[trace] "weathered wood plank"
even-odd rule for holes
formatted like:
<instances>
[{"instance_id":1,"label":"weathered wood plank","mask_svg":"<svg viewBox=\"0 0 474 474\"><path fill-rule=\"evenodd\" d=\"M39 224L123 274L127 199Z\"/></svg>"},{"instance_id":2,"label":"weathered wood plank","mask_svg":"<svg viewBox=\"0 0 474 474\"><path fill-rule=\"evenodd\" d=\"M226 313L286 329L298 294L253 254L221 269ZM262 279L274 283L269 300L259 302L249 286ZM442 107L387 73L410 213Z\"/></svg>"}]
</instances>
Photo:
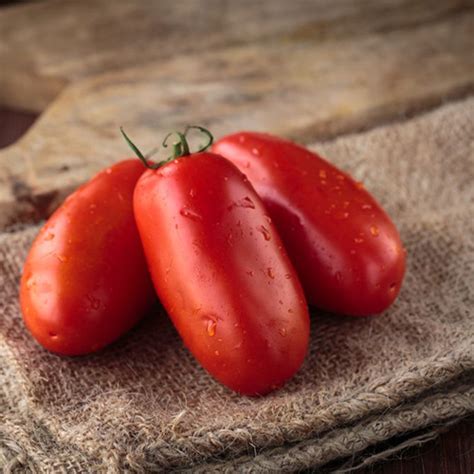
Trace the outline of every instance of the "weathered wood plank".
<instances>
[{"instance_id":1,"label":"weathered wood plank","mask_svg":"<svg viewBox=\"0 0 474 474\"><path fill-rule=\"evenodd\" d=\"M266 130L289 136L314 138L327 136L348 126L352 129L365 126L370 120L389 118L421 106L439 103L461 91L474 90L474 12L469 12L416 28L372 34L320 43L317 38L309 38L297 46L293 43L247 45L203 53L198 56L181 56L154 64L102 75L70 86L43 115L27 135L17 145L0 152L0 224L4 225L22 213L47 214L66 191L78 185L99 168L129 153L118 132L119 125L124 125L133 137L146 149L155 145L166 131L192 122L209 126L217 136L240 129Z\"/></svg>"},{"instance_id":2,"label":"weathered wood plank","mask_svg":"<svg viewBox=\"0 0 474 474\"><path fill-rule=\"evenodd\" d=\"M273 45L280 42L285 48L289 44L303 44L307 41L325 42L340 38L399 28L434 20L444 15L474 6L474 0L366 0L362 2L350 2L343 0L276 0L269 2L246 0L224 2L219 0L187 1L162 0L158 1L131 0L116 2L105 0L88 0L77 2L55 0L8 8L0 13L0 104L41 111L70 80L140 64L152 64L184 52L202 52L231 45L259 43Z\"/></svg>"}]
</instances>

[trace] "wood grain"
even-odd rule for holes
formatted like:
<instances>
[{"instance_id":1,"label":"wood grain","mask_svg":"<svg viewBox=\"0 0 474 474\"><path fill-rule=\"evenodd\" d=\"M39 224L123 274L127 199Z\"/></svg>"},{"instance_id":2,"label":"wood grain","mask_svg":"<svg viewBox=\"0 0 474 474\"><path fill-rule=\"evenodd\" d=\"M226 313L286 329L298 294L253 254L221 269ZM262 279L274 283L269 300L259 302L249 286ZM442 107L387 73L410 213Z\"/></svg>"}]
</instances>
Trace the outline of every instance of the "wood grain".
<instances>
[{"instance_id":1,"label":"wood grain","mask_svg":"<svg viewBox=\"0 0 474 474\"><path fill-rule=\"evenodd\" d=\"M362 2L348 2L344 0L302 0L261 2L250 0L229 1L213 0L198 1L150 0L127 0L116 2L105 0L86 0L79 2L55 0L10 7L0 12L0 104L24 109L40 111L72 80L139 64L161 66L161 59L192 52L199 54L218 48L246 44L272 45L276 42L299 44L309 41L323 43L342 38L352 38L364 34L409 27L435 20L454 12L461 12L474 5L474 0L366 0Z\"/></svg>"},{"instance_id":2,"label":"wood grain","mask_svg":"<svg viewBox=\"0 0 474 474\"><path fill-rule=\"evenodd\" d=\"M108 73L79 81L68 87L47 110L24 138L16 145L0 153L0 227L23 216L48 214L65 194L106 164L129 154L118 132L122 124L145 149L154 147L166 132L189 123L199 123L212 129L216 136L241 129L264 130L301 139L323 138L350 130L355 130L432 105L474 89L474 13L470 11L454 15L436 22L405 29L338 39L321 43L317 34L297 43L283 39L274 43L237 46L193 55L182 55L153 64Z\"/></svg>"}]
</instances>

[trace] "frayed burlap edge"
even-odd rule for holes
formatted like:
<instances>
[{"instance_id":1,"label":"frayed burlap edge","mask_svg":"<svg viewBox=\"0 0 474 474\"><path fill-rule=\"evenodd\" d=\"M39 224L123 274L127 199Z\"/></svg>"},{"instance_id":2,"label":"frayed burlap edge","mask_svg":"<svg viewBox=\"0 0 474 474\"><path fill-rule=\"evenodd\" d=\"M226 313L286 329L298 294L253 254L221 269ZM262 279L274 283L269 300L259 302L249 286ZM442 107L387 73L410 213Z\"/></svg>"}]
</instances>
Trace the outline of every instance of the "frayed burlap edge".
<instances>
[{"instance_id":1,"label":"frayed burlap edge","mask_svg":"<svg viewBox=\"0 0 474 474\"><path fill-rule=\"evenodd\" d=\"M474 367L469 359L458 358L454 353L449 364L444 356L441 365L436 371L431 367L424 374L424 391L417 394L408 377L403 381L396 382L405 388L398 395L405 398L405 403L396 408L399 398L393 391L391 397L381 394L380 403L377 410L371 410L361 417L360 404L369 397L373 403L374 393L361 393L353 399L337 403L322 410L316 415L321 421L330 416L332 423L322 423L321 429L307 438L290 445L262 449L250 441L248 446L254 446L253 453L232 458L226 457L220 459L211 453L204 463L176 466L175 472L267 472L271 471L288 472L311 468L318 468L338 459L344 459L362 452L371 446L402 434L416 431L418 434L397 446L372 456L358 456L360 467L379 460L411 445L432 439L437 433L436 424L453 422L474 412L474 387L469 383L474 376ZM39 464L22 448L20 433L15 439L5 436L0 436L0 464L6 472L40 472ZM97 471L110 472L112 465L103 466L103 461L74 451L75 461L68 462L68 472L81 472L85 466L94 467ZM206 437L196 436L190 441L198 445L210 443ZM146 468L160 471L164 467L150 460ZM118 459L113 472L121 472L125 467ZM144 466L126 466L134 472L141 472ZM343 427L338 421L340 416L346 417ZM380 385L391 392L391 383ZM418 373L413 375L413 380L420 382ZM426 433L418 435L423 428L429 428ZM58 455L62 457L61 449L58 445ZM49 437L43 424L45 438ZM40 438L42 433L35 433Z\"/></svg>"},{"instance_id":2,"label":"frayed burlap edge","mask_svg":"<svg viewBox=\"0 0 474 474\"><path fill-rule=\"evenodd\" d=\"M417 430L408 434L403 434L394 439L391 439L391 447L385 449L381 449L377 452L365 455L353 456L347 461L340 463L338 468L329 468L329 472L336 474L344 474L354 472L373 465L381 461L388 460L411 448L420 447L435 440L454 426L466 419L467 415L459 418L455 418L449 421L445 421L440 425L431 426L423 430ZM321 472L327 472L324 465Z\"/></svg>"},{"instance_id":3,"label":"frayed burlap edge","mask_svg":"<svg viewBox=\"0 0 474 474\"><path fill-rule=\"evenodd\" d=\"M389 456L409 446L433 439L439 433L434 426L438 423L452 422L461 419L474 411L474 387L464 381L447 391L426 397L414 403L370 417L354 426L334 430L322 437L318 437L298 443L290 447L270 449L255 456L244 456L229 462L225 461L205 464L185 471L190 472L203 473L211 471L233 472L237 470L243 472L292 472L304 469L320 467L338 458L345 458L361 452L370 446L401 434L431 426L427 433L419 435L383 452L369 457L355 468L360 468ZM350 468L342 470L354 470ZM318 462L314 463L315 458Z\"/></svg>"}]
</instances>

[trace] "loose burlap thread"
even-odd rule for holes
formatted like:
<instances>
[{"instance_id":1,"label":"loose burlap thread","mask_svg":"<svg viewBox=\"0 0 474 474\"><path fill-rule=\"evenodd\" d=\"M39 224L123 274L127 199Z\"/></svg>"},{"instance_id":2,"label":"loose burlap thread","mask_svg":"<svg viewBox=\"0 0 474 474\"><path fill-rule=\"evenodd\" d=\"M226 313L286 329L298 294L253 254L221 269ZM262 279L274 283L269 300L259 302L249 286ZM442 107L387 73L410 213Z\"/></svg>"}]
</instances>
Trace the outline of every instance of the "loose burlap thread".
<instances>
[{"instance_id":1,"label":"loose burlap thread","mask_svg":"<svg viewBox=\"0 0 474 474\"><path fill-rule=\"evenodd\" d=\"M362 452L368 447L398 435L445 423L474 411L474 99L468 99L404 122L314 146L317 150L362 181L383 204L398 225L408 253L408 269L402 292L393 307L377 318L355 318L313 313L309 353L301 370L283 389L261 398L242 397L221 386L202 370L185 348L162 310L157 309L119 341L97 354L74 358L57 357L40 348L30 337L22 323L18 302L18 284L23 262L38 226L0 234L0 467L7 471L132 471L161 470L287 472L317 466Z\"/></svg>"}]
</instances>

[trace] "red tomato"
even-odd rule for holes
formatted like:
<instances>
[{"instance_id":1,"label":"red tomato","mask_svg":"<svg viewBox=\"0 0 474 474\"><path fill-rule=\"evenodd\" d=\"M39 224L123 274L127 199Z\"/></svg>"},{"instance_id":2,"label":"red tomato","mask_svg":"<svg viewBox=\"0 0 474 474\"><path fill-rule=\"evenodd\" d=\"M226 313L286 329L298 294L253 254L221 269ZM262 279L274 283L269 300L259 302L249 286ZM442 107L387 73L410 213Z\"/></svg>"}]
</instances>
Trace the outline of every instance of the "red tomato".
<instances>
[{"instance_id":1,"label":"red tomato","mask_svg":"<svg viewBox=\"0 0 474 474\"><path fill-rule=\"evenodd\" d=\"M258 196L243 174L232 164L219 155L203 152L178 158L155 170L149 170L138 180L134 197L134 209L138 227L156 291L185 344L203 366L219 381L237 392L250 395L263 394L280 386L298 370L306 353L309 335L309 318L302 288L274 226Z\"/></svg>"},{"instance_id":2,"label":"red tomato","mask_svg":"<svg viewBox=\"0 0 474 474\"><path fill-rule=\"evenodd\" d=\"M126 332L138 321L155 299L153 288L133 215L132 201L135 184L146 168L136 160L125 160L103 171L73 193L51 217L41 230L32 246L24 267L20 291L21 306L25 324L40 344L50 351L66 355L86 354L104 347Z\"/></svg>"},{"instance_id":3,"label":"red tomato","mask_svg":"<svg viewBox=\"0 0 474 474\"><path fill-rule=\"evenodd\" d=\"M392 304L400 290L405 270L405 253L396 227L374 198L358 183L345 173L333 166L316 154L291 142L261 133L244 132L227 136L214 144L213 150L233 162L249 179L262 199L280 234L302 282L309 302L329 311L351 315L367 315L382 312Z\"/></svg>"}]
</instances>

